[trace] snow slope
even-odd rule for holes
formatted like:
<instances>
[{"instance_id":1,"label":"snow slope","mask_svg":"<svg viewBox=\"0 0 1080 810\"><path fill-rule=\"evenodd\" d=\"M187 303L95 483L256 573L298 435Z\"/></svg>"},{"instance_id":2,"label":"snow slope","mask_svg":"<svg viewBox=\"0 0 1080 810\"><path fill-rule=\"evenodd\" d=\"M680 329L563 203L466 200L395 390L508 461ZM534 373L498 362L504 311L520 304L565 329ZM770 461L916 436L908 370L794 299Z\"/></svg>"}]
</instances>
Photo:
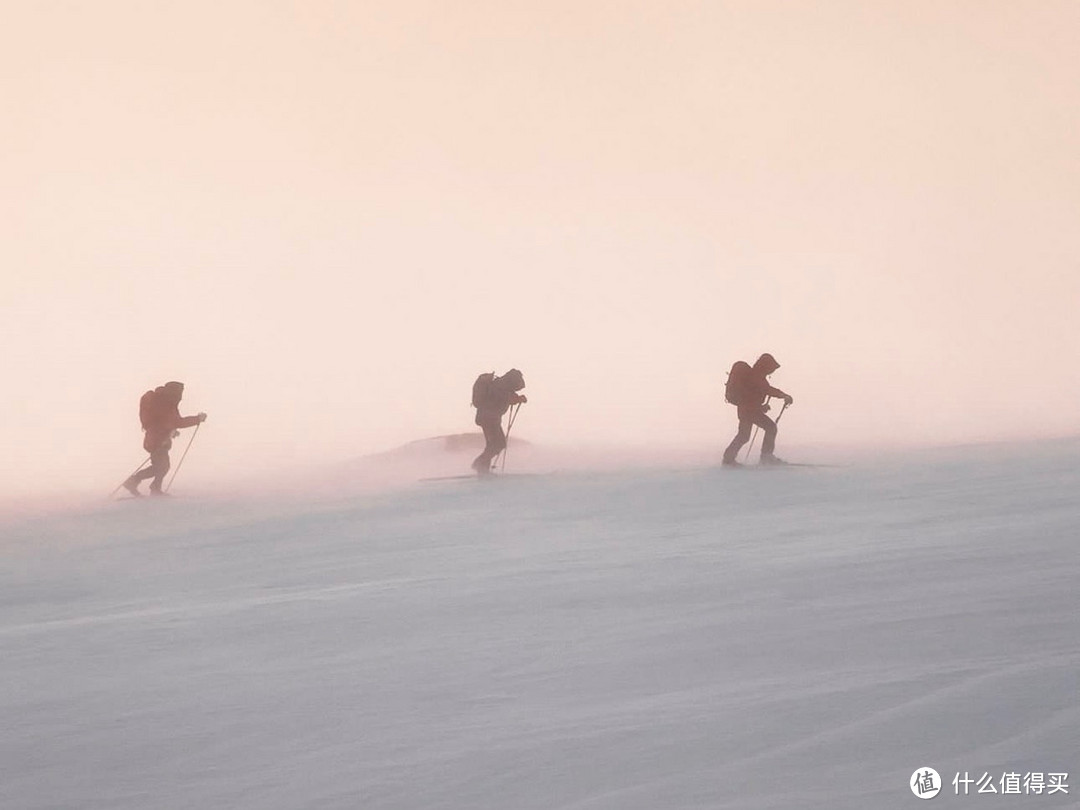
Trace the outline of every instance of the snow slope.
<instances>
[{"instance_id":1,"label":"snow slope","mask_svg":"<svg viewBox=\"0 0 1080 810\"><path fill-rule=\"evenodd\" d=\"M837 469L725 472L710 469L616 472L418 485L379 495L115 503L45 516L7 518L0 526L0 807L28 810L186 808L450 808L465 810L727 808L898 808L918 805L907 784L915 768L929 764L946 778L936 805L1013 803L1027 807L1075 807L1080 793L1080 561L1080 443L956 451ZM1070 793L1022 797L952 796L951 778L956 773L1070 772Z\"/></svg>"}]
</instances>

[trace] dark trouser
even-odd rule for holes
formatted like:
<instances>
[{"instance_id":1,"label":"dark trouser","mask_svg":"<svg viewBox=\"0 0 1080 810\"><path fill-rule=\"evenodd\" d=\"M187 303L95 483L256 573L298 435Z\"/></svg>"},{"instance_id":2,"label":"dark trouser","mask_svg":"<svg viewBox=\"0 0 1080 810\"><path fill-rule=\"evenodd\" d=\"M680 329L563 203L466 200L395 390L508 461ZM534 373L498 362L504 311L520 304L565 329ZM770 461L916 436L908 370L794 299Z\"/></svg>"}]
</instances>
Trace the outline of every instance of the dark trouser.
<instances>
[{"instance_id":1,"label":"dark trouser","mask_svg":"<svg viewBox=\"0 0 1080 810\"><path fill-rule=\"evenodd\" d=\"M150 486L151 491L161 491L163 480L170 468L169 450L171 449L171 440L167 440L150 451L150 466L135 474L132 479L137 483L149 478L154 478Z\"/></svg>"},{"instance_id":2,"label":"dark trouser","mask_svg":"<svg viewBox=\"0 0 1080 810\"><path fill-rule=\"evenodd\" d=\"M777 432L776 423L761 410L760 406L754 407L739 406L738 410L739 426L738 432L723 454L724 462L731 462L735 461L740 450L749 440L751 436L752 427L756 425L763 429L764 435L761 451L762 457L767 457L773 454Z\"/></svg>"},{"instance_id":3,"label":"dark trouser","mask_svg":"<svg viewBox=\"0 0 1080 810\"><path fill-rule=\"evenodd\" d=\"M492 461L506 448L506 438L502 428L500 419L493 421L485 420L478 423L482 428L485 439L485 449L474 461L472 467L483 475L490 472Z\"/></svg>"}]
</instances>

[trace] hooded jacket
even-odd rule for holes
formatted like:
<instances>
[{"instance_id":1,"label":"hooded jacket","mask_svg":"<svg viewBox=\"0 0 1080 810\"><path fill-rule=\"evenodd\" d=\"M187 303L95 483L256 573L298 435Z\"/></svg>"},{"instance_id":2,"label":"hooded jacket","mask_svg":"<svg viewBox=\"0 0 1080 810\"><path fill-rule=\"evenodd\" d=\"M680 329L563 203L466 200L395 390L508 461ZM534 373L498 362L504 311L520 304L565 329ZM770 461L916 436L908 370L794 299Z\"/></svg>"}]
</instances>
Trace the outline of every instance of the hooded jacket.
<instances>
[{"instance_id":1,"label":"hooded jacket","mask_svg":"<svg viewBox=\"0 0 1080 810\"><path fill-rule=\"evenodd\" d=\"M754 363L742 384L742 394L738 404L740 408L760 409L767 397L786 397L785 393L771 385L767 378L772 373L780 367L771 354L763 354Z\"/></svg>"},{"instance_id":2,"label":"hooded jacket","mask_svg":"<svg viewBox=\"0 0 1080 810\"><path fill-rule=\"evenodd\" d=\"M504 375L493 380L488 388L483 401L478 404L476 417L475 421L477 425L499 421L512 404L523 400L516 392L525 387L523 376L517 369L512 369Z\"/></svg>"},{"instance_id":3,"label":"hooded jacket","mask_svg":"<svg viewBox=\"0 0 1080 810\"><path fill-rule=\"evenodd\" d=\"M140 409L140 417L146 434L143 445L149 453L167 444L171 444L172 431L182 428L190 427L198 424L199 416L181 417L178 406L183 394L183 384L175 382L169 382L144 395Z\"/></svg>"}]
</instances>

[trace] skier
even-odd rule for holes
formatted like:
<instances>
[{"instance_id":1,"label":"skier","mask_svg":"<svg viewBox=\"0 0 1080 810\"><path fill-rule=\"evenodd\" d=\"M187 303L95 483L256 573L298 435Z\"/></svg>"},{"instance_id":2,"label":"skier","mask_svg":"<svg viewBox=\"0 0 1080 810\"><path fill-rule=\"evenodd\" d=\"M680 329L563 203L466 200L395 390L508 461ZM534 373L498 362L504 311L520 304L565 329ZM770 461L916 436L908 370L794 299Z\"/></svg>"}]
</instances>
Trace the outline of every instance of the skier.
<instances>
[{"instance_id":1,"label":"skier","mask_svg":"<svg viewBox=\"0 0 1080 810\"><path fill-rule=\"evenodd\" d=\"M149 477L153 479L149 488L151 495L163 495L162 482L170 467L169 451L172 445L172 438L178 435L179 429L201 424L208 417L205 413L184 417L180 416L178 406L183 396L184 384L179 382L171 381L151 391L147 391L140 400L140 420L145 434L143 446L150 455L151 466L130 476L123 485L133 496L140 496L138 484Z\"/></svg>"},{"instance_id":2,"label":"skier","mask_svg":"<svg viewBox=\"0 0 1080 810\"><path fill-rule=\"evenodd\" d=\"M764 433L760 459L761 464L782 464L787 463L773 455L778 425L765 414L769 407L765 402L768 397L782 398L786 406L793 404L793 398L783 391L772 386L767 377L781 366L771 354L765 353L760 356L752 367L741 361L735 363L729 375L726 391L726 400L737 406L739 424L738 432L723 454L723 466L741 466L736 460L738 453L750 438L753 425L760 426Z\"/></svg>"},{"instance_id":3,"label":"skier","mask_svg":"<svg viewBox=\"0 0 1080 810\"><path fill-rule=\"evenodd\" d=\"M482 428L485 439L485 450L473 461L472 468L481 476L490 475L493 460L506 448L506 436L502 428L502 417L511 405L528 402L526 396L516 393L526 386L522 373L516 369L511 369L500 378L491 373L481 374L474 383L472 403L477 410L475 423Z\"/></svg>"}]
</instances>

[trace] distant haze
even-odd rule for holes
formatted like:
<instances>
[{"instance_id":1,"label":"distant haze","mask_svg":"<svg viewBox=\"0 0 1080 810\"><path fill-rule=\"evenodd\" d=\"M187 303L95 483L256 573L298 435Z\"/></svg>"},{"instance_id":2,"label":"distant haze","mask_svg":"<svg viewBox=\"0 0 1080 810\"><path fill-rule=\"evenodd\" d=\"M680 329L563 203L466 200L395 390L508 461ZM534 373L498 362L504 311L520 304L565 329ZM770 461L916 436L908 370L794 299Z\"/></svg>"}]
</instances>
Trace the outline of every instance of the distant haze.
<instances>
[{"instance_id":1,"label":"distant haze","mask_svg":"<svg viewBox=\"0 0 1080 810\"><path fill-rule=\"evenodd\" d=\"M724 375L733 361L771 351L783 366L772 379L797 400L781 425L779 443L920 444L1061 435L1080 431L1080 61L1077 2L573 2L119 2L42 2L9 4L0 38L0 143L0 371L0 495L115 485L142 458L136 402L143 391L174 378L188 384L182 412L209 412L190 474L203 480L349 457L472 426L468 392L476 373L521 368L530 400L515 429L535 442L724 446L735 430L733 409L722 404Z\"/></svg>"}]
</instances>

